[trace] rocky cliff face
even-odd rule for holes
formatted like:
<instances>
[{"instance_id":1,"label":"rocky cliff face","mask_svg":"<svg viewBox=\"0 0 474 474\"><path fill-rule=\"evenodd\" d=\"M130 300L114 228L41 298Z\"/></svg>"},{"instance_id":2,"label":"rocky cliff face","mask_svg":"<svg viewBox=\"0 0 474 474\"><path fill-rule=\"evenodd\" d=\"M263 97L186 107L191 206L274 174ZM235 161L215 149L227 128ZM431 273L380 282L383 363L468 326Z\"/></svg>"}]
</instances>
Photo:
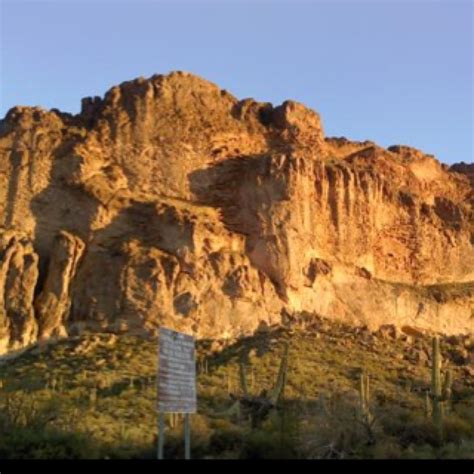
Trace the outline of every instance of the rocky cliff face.
<instances>
[{"instance_id":1,"label":"rocky cliff face","mask_svg":"<svg viewBox=\"0 0 474 474\"><path fill-rule=\"evenodd\" d=\"M297 312L305 311L374 327L388 322L450 333L472 331L474 323L474 208L472 164L448 167L412 147L395 146L384 149L371 142L352 142L343 138L325 138L318 113L290 100L277 107L247 99L240 101L213 84L189 74L179 72L124 83L108 91L104 98L85 98L79 115L19 106L9 111L0 126L0 351L14 350L38 340L81 331L85 327L111 331L152 332L162 324L203 337L232 338L290 318Z\"/></svg>"}]
</instances>

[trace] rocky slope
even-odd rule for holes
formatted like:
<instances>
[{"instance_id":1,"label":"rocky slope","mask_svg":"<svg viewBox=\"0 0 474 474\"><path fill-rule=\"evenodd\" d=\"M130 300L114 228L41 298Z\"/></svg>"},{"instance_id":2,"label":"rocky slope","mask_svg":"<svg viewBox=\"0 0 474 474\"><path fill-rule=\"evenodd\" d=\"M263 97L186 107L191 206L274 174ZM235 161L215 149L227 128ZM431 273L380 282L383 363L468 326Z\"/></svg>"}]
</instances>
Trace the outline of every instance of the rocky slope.
<instances>
[{"instance_id":1,"label":"rocky slope","mask_svg":"<svg viewBox=\"0 0 474 474\"><path fill-rule=\"evenodd\" d=\"M192 74L177 72L126 82L109 90L103 98L84 98L80 115L74 115L23 106L11 109L0 123L0 352L11 351L43 339L81 332L85 327L105 331L153 332L162 324L203 337L233 338L267 325L276 325L303 311L374 327L388 323L447 333L472 333L474 322L474 212L472 165L461 164L450 168L418 150L402 146L382 148L371 142L354 142L341 138L325 138L318 113L290 100L277 107L249 99L239 101L226 91Z\"/></svg>"}]
</instances>

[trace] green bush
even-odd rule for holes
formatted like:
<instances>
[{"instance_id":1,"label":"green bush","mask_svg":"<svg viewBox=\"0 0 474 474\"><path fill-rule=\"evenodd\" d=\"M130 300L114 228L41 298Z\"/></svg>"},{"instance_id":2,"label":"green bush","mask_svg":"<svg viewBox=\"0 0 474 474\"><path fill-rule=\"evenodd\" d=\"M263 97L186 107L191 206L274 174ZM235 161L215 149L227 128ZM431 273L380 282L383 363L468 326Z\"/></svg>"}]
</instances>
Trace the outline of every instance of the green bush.
<instances>
[{"instance_id":1,"label":"green bush","mask_svg":"<svg viewBox=\"0 0 474 474\"><path fill-rule=\"evenodd\" d=\"M236 451L240 452L242 448L244 440L244 431L243 429L227 420L215 420L213 426L213 433L210 439L209 448L211 452L219 453L227 451L235 452Z\"/></svg>"},{"instance_id":2,"label":"green bush","mask_svg":"<svg viewBox=\"0 0 474 474\"><path fill-rule=\"evenodd\" d=\"M256 429L248 433L246 437L240 453L240 459L269 459L282 458L277 447L278 437L277 433L262 429Z\"/></svg>"},{"instance_id":3,"label":"green bush","mask_svg":"<svg viewBox=\"0 0 474 474\"><path fill-rule=\"evenodd\" d=\"M248 459L292 459L298 457L299 439L299 420L296 413L288 407L277 412L273 412L271 416L263 423L261 428L251 430L245 437L245 441L242 447L241 458Z\"/></svg>"},{"instance_id":4,"label":"green bush","mask_svg":"<svg viewBox=\"0 0 474 474\"><path fill-rule=\"evenodd\" d=\"M377 459L401 459L403 456L403 452L401 447L397 440L393 438L387 438L376 443L373 447L368 453L370 458Z\"/></svg>"},{"instance_id":5,"label":"green bush","mask_svg":"<svg viewBox=\"0 0 474 474\"><path fill-rule=\"evenodd\" d=\"M460 417L453 415L454 416L447 417L444 422L444 443L451 443L460 444L463 440L474 437L474 425L464 419L461 419Z\"/></svg>"},{"instance_id":6,"label":"green bush","mask_svg":"<svg viewBox=\"0 0 474 474\"><path fill-rule=\"evenodd\" d=\"M436 446L439 442L437 431L432 421L420 413L410 410L398 408L393 410L385 415L382 420L383 430L386 435L397 438L401 446L405 448L411 445L427 445Z\"/></svg>"},{"instance_id":7,"label":"green bush","mask_svg":"<svg viewBox=\"0 0 474 474\"><path fill-rule=\"evenodd\" d=\"M48 430L39 430L26 427L26 428L9 429L0 434L0 459L96 459L100 457L99 450L94 442L83 435L75 433L65 433Z\"/></svg>"}]
</instances>

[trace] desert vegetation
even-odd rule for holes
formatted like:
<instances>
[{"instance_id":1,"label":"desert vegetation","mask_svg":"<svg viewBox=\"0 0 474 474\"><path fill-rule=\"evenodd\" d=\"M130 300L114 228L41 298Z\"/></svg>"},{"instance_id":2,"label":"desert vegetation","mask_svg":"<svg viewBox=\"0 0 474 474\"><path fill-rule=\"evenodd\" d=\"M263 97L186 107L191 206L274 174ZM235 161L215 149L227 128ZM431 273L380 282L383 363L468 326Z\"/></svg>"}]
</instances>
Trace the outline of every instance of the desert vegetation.
<instances>
[{"instance_id":1,"label":"desert vegetation","mask_svg":"<svg viewBox=\"0 0 474 474\"><path fill-rule=\"evenodd\" d=\"M192 416L192 458L302 458L308 459L390 458L465 458L474 459L474 376L472 364L473 340L468 337L431 337L387 327L375 332L319 318L302 319L291 327L268 330L230 344L214 340L199 341L197 355L198 381L198 413ZM156 458L156 354L156 340L113 334L85 334L74 338L33 348L16 358L2 361L0 369L0 458ZM184 456L182 416L169 413L166 420L165 458L180 458Z\"/></svg>"}]
</instances>

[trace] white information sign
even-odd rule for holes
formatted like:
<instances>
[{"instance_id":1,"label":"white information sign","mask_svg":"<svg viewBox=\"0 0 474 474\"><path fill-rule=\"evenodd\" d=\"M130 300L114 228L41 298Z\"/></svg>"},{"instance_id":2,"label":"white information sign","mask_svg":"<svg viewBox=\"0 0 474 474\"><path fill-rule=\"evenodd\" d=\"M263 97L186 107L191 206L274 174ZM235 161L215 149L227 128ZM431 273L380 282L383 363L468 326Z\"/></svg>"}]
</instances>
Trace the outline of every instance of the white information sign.
<instances>
[{"instance_id":1,"label":"white information sign","mask_svg":"<svg viewBox=\"0 0 474 474\"><path fill-rule=\"evenodd\" d=\"M160 328L159 336L158 385L158 411L162 413L170 412L173 413L196 413L197 409L196 382L195 347L195 341L194 337L165 328Z\"/></svg>"}]
</instances>

